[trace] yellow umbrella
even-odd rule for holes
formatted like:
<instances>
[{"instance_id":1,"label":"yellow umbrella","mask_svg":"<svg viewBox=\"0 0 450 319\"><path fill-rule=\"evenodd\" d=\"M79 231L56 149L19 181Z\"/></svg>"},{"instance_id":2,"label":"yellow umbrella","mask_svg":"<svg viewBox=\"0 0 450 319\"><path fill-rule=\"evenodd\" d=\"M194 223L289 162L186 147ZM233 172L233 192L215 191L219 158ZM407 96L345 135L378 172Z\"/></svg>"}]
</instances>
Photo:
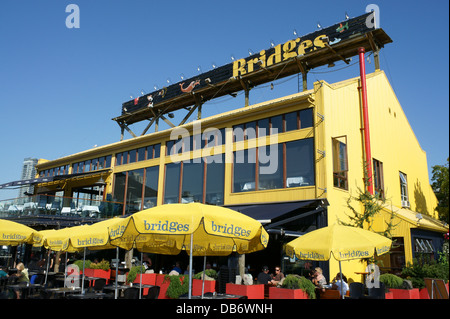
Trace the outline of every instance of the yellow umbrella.
<instances>
[{"instance_id":1,"label":"yellow umbrella","mask_svg":"<svg viewBox=\"0 0 450 319\"><path fill-rule=\"evenodd\" d=\"M330 226L321 228L306 234L286 244L286 254L291 257L297 257L298 259L309 260L326 261L330 259L332 254L338 262L342 279L341 261L374 257L375 252L380 255L389 251L391 247L392 241L385 237L370 231L359 228L335 224Z\"/></svg>"},{"instance_id":2,"label":"yellow umbrella","mask_svg":"<svg viewBox=\"0 0 450 319\"><path fill-rule=\"evenodd\" d=\"M8 220L0 219L0 245L16 246L24 243L29 244L33 244L41 241L42 237L39 232L25 225L15 222Z\"/></svg>"},{"instance_id":3,"label":"yellow umbrella","mask_svg":"<svg viewBox=\"0 0 450 319\"><path fill-rule=\"evenodd\" d=\"M249 253L263 249L267 247L269 237L261 223L245 215L230 209L217 206L194 203L187 204L174 204L164 205L141 211L130 216L129 223L123 231L119 231L111 237L111 243L130 250L134 245L139 251L163 254L177 254L186 249L190 256L189 279L189 297L191 296L192 262L192 256L228 255L235 251L240 254Z\"/></svg>"},{"instance_id":4,"label":"yellow umbrella","mask_svg":"<svg viewBox=\"0 0 450 319\"><path fill-rule=\"evenodd\" d=\"M110 240L110 233L114 234L117 231L123 230L128 222L128 218L112 218L89 225L77 226L71 228L69 238L68 245L69 249L79 250L84 249L83 261L85 258L86 249L95 250L116 248L117 260L118 258L118 247L111 245ZM83 272L82 291L84 294L84 280L85 276L84 267L84 261L83 263ZM116 278L116 289L115 296L117 299L117 275ZM116 268L116 275L117 273L117 266Z\"/></svg>"},{"instance_id":5,"label":"yellow umbrella","mask_svg":"<svg viewBox=\"0 0 450 319\"><path fill-rule=\"evenodd\" d=\"M89 225L87 225L72 227L71 232L69 236L69 246L75 249L80 249L87 248L91 250L106 249L111 249L117 246L110 244L110 231L114 231L118 229L124 229L127 224L128 224L129 218L113 218L102 221Z\"/></svg>"},{"instance_id":6,"label":"yellow umbrella","mask_svg":"<svg viewBox=\"0 0 450 319\"><path fill-rule=\"evenodd\" d=\"M214 255L228 255L233 252L241 254L257 251L267 247L269 237L261 223L245 215L230 209L217 206L194 203L188 204L174 204L164 205L141 211L130 216L129 223L123 231L118 231L111 235L111 243L128 250L134 247L141 251L162 254L168 254L175 255L186 249L190 254L190 246L191 235L193 235L193 247L192 252L194 256Z\"/></svg>"}]
</instances>

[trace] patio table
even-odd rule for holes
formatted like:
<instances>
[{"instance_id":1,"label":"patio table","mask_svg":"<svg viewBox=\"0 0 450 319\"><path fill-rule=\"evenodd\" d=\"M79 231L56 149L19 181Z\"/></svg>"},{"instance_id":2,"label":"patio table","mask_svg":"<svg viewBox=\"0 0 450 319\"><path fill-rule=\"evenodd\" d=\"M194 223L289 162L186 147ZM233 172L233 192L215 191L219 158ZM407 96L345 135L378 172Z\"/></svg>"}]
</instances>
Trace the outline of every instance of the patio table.
<instances>
[{"instance_id":1,"label":"patio table","mask_svg":"<svg viewBox=\"0 0 450 319\"><path fill-rule=\"evenodd\" d=\"M111 299L115 297L111 294L103 293L86 293L84 294L71 294L66 297L68 299Z\"/></svg>"}]
</instances>

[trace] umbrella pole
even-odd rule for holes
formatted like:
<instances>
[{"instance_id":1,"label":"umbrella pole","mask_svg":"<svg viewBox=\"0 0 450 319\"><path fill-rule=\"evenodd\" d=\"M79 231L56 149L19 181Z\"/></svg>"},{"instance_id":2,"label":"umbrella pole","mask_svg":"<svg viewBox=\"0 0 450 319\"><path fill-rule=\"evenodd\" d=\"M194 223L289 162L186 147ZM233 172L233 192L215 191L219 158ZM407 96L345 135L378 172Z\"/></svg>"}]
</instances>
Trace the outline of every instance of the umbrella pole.
<instances>
[{"instance_id":1,"label":"umbrella pole","mask_svg":"<svg viewBox=\"0 0 450 319\"><path fill-rule=\"evenodd\" d=\"M204 257L204 263L202 279L202 295L201 299L203 299L204 291L205 274L206 262L206 254Z\"/></svg>"},{"instance_id":2,"label":"umbrella pole","mask_svg":"<svg viewBox=\"0 0 450 319\"><path fill-rule=\"evenodd\" d=\"M190 248L189 267L189 289L188 298L191 299L192 299L192 276L193 252L193 233L191 233L190 238Z\"/></svg>"},{"instance_id":3,"label":"umbrella pole","mask_svg":"<svg viewBox=\"0 0 450 319\"><path fill-rule=\"evenodd\" d=\"M47 262L46 273L44 285L48 284L47 283L47 279L49 268L49 264L50 254L51 250L49 249L47 253Z\"/></svg>"},{"instance_id":4,"label":"umbrella pole","mask_svg":"<svg viewBox=\"0 0 450 319\"><path fill-rule=\"evenodd\" d=\"M65 256L65 264L64 279L64 287L66 287L67 271L67 257L68 253L66 251Z\"/></svg>"},{"instance_id":5,"label":"umbrella pole","mask_svg":"<svg viewBox=\"0 0 450 319\"><path fill-rule=\"evenodd\" d=\"M141 262L140 277L140 282L139 295L139 299L141 299L142 295L142 278L143 262L143 254L141 251Z\"/></svg>"},{"instance_id":6,"label":"umbrella pole","mask_svg":"<svg viewBox=\"0 0 450 319\"><path fill-rule=\"evenodd\" d=\"M84 248L83 259L83 271L82 284L82 288L81 286L82 292L80 293L84 294L84 289L85 273L85 259L86 251L86 247Z\"/></svg>"},{"instance_id":7,"label":"umbrella pole","mask_svg":"<svg viewBox=\"0 0 450 319\"><path fill-rule=\"evenodd\" d=\"M341 283L340 288L341 298L344 299L343 290L343 278L341 266L341 262L339 259L339 265L340 275Z\"/></svg>"},{"instance_id":8,"label":"umbrella pole","mask_svg":"<svg viewBox=\"0 0 450 319\"><path fill-rule=\"evenodd\" d=\"M116 269L115 286L115 299L119 298L118 297L118 272L119 256L119 247L116 247Z\"/></svg>"}]
</instances>

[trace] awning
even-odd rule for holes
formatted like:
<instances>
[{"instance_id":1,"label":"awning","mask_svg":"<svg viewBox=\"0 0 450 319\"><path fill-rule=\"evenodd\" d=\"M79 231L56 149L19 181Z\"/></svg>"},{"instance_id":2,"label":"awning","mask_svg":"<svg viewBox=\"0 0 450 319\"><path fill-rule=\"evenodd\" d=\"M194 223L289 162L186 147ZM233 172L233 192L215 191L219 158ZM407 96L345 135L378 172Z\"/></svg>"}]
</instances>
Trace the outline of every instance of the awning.
<instances>
[{"instance_id":1,"label":"awning","mask_svg":"<svg viewBox=\"0 0 450 319\"><path fill-rule=\"evenodd\" d=\"M284 215L287 215L295 210L304 208L305 209L309 208L316 213L317 208L329 205L326 199L319 199L317 200L311 200L291 202L271 203L252 204L244 205L232 205L224 206L230 209L237 211L255 219L265 224L273 223L275 219L278 221L283 218ZM297 218L301 218L304 214L300 214ZM273 224L270 226L274 226Z\"/></svg>"},{"instance_id":2,"label":"awning","mask_svg":"<svg viewBox=\"0 0 450 319\"><path fill-rule=\"evenodd\" d=\"M8 183L0 184L0 189L2 189L14 187L20 187L24 185L30 185L47 182L53 181L54 177L42 177L38 178L30 179L14 181Z\"/></svg>"},{"instance_id":3,"label":"awning","mask_svg":"<svg viewBox=\"0 0 450 319\"><path fill-rule=\"evenodd\" d=\"M386 204L384 207L387 211L392 211L399 218L405 221L410 224L413 228L417 228L426 229L430 230L444 233L449 231L449 227L445 223L430 216L423 214L425 213L419 214L419 213L406 208L399 208L395 206Z\"/></svg>"},{"instance_id":4,"label":"awning","mask_svg":"<svg viewBox=\"0 0 450 319\"><path fill-rule=\"evenodd\" d=\"M24 185L32 185L36 184L49 183L53 182L55 184L66 181L71 180L89 177L93 177L97 175L99 176L106 172L110 172L110 169L103 169L89 172L73 174L60 175L48 177L41 177L32 179L20 180L2 184L0 184L0 189L15 187L15 188L20 187Z\"/></svg>"}]
</instances>

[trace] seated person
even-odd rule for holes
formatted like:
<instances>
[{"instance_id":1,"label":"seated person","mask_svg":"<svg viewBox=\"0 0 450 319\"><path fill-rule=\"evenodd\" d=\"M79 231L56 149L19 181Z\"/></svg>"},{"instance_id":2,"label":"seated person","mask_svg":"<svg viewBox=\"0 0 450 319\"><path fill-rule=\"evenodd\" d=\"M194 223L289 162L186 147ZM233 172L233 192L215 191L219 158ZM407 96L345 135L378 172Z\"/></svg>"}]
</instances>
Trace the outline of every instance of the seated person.
<instances>
[{"instance_id":1,"label":"seated person","mask_svg":"<svg viewBox=\"0 0 450 319\"><path fill-rule=\"evenodd\" d=\"M340 273L337 273L336 277L332 280L332 289L335 289L339 291L342 297L343 294L345 296L347 292L349 289L349 287L347 283L347 279L345 275L342 275L342 280ZM342 293L341 290L341 286L342 288Z\"/></svg>"},{"instance_id":2,"label":"seated person","mask_svg":"<svg viewBox=\"0 0 450 319\"><path fill-rule=\"evenodd\" d=\"M269 273L269 269L268 266L263 266L262 271L258 274L257 281L258 284L271 284L272 277Z\"/></svg>"},{"instance_id":3,"label":"seated person","mask_svg":"<svg viewBox=\"0 0 450 319\"><path fill-rule=\"evenodd\" d=\"M277 286L279 282L283 279L284 279L284 275L281 271L281 270L280 266L276 266L275 269L275 275L274 275L272 280L271 281L272 285Z\"/></svg>"},{"instance_id":4,"label":"seated person","mask_svg":"<svg viewBox=\"0 0 450 319\"><path fill-rule=\"evenodd\" d=\"M17 282L20 283L25 283L29 282L28 270L26 269L25 268L23 263L20 263L16 265L17 273L13 276L17 276L18 278ZM18 289L14 289L16 294L17 299L20 299L20 290Z\"/></svg>"},{"instance_id":5,"label":"seated person","mask_svg":"<svg viewBox=\"0 0 450 319\"><path fill-rule=\"evenodd\" d=\"M322 269L320 267L316 267L314 273L312 281L313 283L316 287L324 290L323 286L326 285L326 280L324 276L323 275Z\"/></svg>"}]
</instances>

